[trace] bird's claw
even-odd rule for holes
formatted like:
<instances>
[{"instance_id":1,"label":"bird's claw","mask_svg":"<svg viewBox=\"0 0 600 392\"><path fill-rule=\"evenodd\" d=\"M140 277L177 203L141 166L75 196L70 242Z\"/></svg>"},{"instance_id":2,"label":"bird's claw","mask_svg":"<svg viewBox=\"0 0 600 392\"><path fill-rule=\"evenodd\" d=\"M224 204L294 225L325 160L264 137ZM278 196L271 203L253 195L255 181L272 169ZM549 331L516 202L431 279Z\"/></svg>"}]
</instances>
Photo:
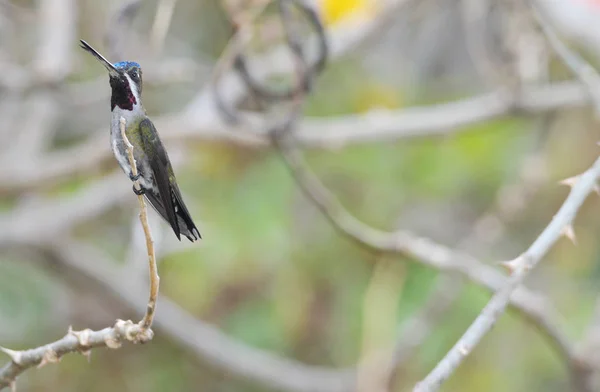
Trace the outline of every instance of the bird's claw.
<instances>
[{"instance_id":1,"label":"bird's claw","mask_svg":"<svg viewBox=\"0 0 600 392\"><path fill-rule=\"evenodd\" d=\"M132 172L130 172L129 175L130 180L133 182L139 180L140 177L140 173L139 173L135 175L134 176Z\"/></svg>"},{"instance_id":2,"label":"bird's claw","mask_svg":"<svg viewBox=\"0 0 600 392\"><path fill-rule=\"evenodd\" d=\"M134 193L139 196L145 194L145 189L141 188L138 190L134 185L133 188L132 187Z\"/></svg>"}]
</instances>

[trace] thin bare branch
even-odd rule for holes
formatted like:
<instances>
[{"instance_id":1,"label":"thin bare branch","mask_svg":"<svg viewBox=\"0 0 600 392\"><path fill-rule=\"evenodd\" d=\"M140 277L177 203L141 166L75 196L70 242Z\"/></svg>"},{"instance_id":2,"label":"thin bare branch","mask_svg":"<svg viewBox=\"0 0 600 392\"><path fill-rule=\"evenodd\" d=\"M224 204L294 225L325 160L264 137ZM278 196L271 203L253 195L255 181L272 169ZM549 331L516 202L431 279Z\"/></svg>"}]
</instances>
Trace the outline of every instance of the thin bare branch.
<instances>
[{"instance_id":1,"label":"thin bare branch","mask_svg":"<svg viewBox=\"0 0 600 392\"><path fill-rule=\"evenodd\" d=\"M305 193L340 232L361 245L376 251L383 252L401 253L440 270L447 269L462 273L475 281L482 282L483 279L473 272L485 270L486 274L499 274L493 269L470 257L440 246L422 238L418 238L407 232L386 233L365 225L349 213L306 166L299 152L295 149L292 131L299 116L305 94L301 90L293 99L291 107L283 116L283 121L279 121L268 130L273 145L277 148L298 184ZM527 305L515 302L516 307L548 336L554 344L562 358L569 364L572 356L570 344L551 321L545 308L539 308L532 312L533 307L530 301ZM295 56L298 80L302 80L302 72L307 72L306 60L300 50L292 50ZM502 281L501 285L493 287L494 291L511 281L499 275L497 279ZM289 39L289 45L293 49L295 44Z\"/></svg>"},{"instance_id":2,"label":"thin bare branch","mask_svg":"<svg viewBox=\"0 0 600 392\"><path fill-rule=\"evenodd\" d=\"M130 342L135 344L147 342L150 337L141 325L129 321L117 320L114 326L95 331L88 329L80 331L75 331L70 328L67 334L62 338L56 341L33 349L18 351L0 348L4 353L10 357L11 361L0 369L0 390L6 387L12 387L17 377L25 371L35 366L39 367L48 364L58 362L65 355L69 353L78 353L89 355L91 349L102 347L117 349L125 342Z\"/></svg>"},{"instance_id":3,"label":"thin bare branch","mask_svg":"<svg viewBox=\"0 0 600 392\"><path fill-rule=\"evenodd\" d=\"M500 272L465 253L456 251L428 239L416 236L406 231L388 232L381 231L364 224L351 215L321 183L317 177L306 167L299 153L289 146L281 148L280 144L280 151L299 186L323 213L328 220L344 235L361 245L376 251L399 253L437 270L447 272L457 272L472 281L494 292L505 286L509 281ZM555 313L544 298L520 286L510 298L510 304L545 334L554 345L563 358L567 359L571 358L571 348L567 338L556 326L557 322Z\"/></svg>"},{"instance_id":4,"label":"thin bare branch","mask_svg":"<svg viewBox=\"0 0 600 392\"><path fill-rule=\"evenodd\" d=\"M36 366L41 366L49 363L58 362L63 355L73 352L88 354L92 348L102 347L119 348L124 341L129 341L135 343L144 343L153 339L153 332L151 328L154 318L159 286L159 280L152 238L147 219L147 211L143 195L139 194L138 198L140 210L139 217L144 230L148 255L150 278L150 293L145 315L139 323L135 324L130 321L118 320L114 326L98 331L87 329L77 332L70 329L66 336L52 343L31 350L19 351L4 349L1 350L11 357L11 362L0 369L0 390L4 387L14 385L17 376L27 369ZM133 148L126 135L126 124L125 119L121 117L120 122L121 135L127 148L128 157L134 178L138 173ZM140 190L139 179L133 182L135 189Z\"/></svg>"},{"instance_id":5,"label":"thin bare branch","mask_svg":"<svg viewBox=\"0 0 600 392\"><path fill-rule=\"evenodd\" d=\"M355 379L355 368L336 369L307 365L292 359L283 358L275 354L243 344L226 335L218 329L198 319L167 298L160 296L158 303L160 311L155 314L154 327L163 335L191 353L199 360L227 374L252 381L266 388L296 392L352 392ZM70 239L66 239L39 245L52 252L54 256L53 261L73 271L77 271L103 288L107 296L118 301L134 311L138 310L137 306L145 297L144 289L139 281L128 279L110 258L102 251L92 246Z\"/></svg>"},{"instance_id":6,"label":"thin bare branch","mask_svg":"<svg viewBox=\"0 0 600 392\"><path fill-rule=\"evenodd\" d=\"M150 280L150 293L146 312L140 323L141 328L152 336L151 328L155 312L159 289L159 283L160 279L158 273L154 248L154 244L148 222L146 205L143 194L137 194L140 209L139 218L143 228L146 240L146 244L148 255L149 272ZM129 141L126 134L126 120L122 116L119 123L122 138L127 149L128 157L132 172L133 177L138 177L138 172L134 156L134 147ZM139 179L133 181L135 189L140 192L141 188Z\"/></svg>"},{"instance_id":7,"label":"thin bare branch","mask_svg":"<svg viewBox=\"0 0 600 392\"><path fill-rule=\"evenodd\" d=\"M448 353L425 378L414 388L414 392L436 391L447 378L452 374L475 347L487 332L492 328L503 313L513 294L518 288L531 270L540 262L543 257L561 236L565 227L571 225L579 209L588 196L593 191L600 176L600 157L589 170L581 175L561 207L550 223L528 249L517 258L506 264L512 270L512 274L501 289L497 291L470 327Z\"/></svg>"}]
</instances>

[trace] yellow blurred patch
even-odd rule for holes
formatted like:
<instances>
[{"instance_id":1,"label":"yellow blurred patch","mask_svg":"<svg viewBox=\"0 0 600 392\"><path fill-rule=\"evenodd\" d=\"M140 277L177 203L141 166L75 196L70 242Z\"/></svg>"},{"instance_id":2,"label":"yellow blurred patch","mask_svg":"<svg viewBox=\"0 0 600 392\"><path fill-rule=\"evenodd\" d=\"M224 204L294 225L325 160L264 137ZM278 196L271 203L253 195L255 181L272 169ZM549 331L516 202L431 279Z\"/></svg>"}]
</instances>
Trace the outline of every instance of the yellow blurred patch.
<instances>
[{"instance_id":1,"label":"yellow blurred patch","mask_svg":"<svg viewBox=\"0 0 600 392\"><path fill-rule=\"evenodd\" d=\"M334 24L347 17L361 12L370 13L371 11L372 1L368 0L321 0L322 11L325 24L329 25Z\"/></svg>"}]
</instances>

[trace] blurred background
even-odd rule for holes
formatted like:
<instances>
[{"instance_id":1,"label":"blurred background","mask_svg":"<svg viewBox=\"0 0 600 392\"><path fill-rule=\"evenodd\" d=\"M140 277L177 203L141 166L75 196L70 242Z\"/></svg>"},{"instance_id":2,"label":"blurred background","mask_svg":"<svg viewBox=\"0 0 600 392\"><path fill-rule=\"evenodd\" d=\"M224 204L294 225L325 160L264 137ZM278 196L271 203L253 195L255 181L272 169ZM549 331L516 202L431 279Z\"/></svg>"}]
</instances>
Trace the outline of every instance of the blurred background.
<instances>
[{"instance_id":1,"label":"blurred background","mask_svg":"<svg viewBox=\"0 0 600 392\"><path fill-rule=\"evenodd\" d=\"M113 61L139 61L144 71L144 104L169 150L183 195L203 237L199 243L178 242L169 227L150 212L162 286L153 342L146 345L94 350L89 363L80 355L67 355L60 364L29 370L18 379L18 391L393 391L410 390L448 351L491 297L489 287L450 271L438 271L405 254L386 254L367 248L341 234L306 197L276 151L269 147L262 126L230 126L214 103L214 88L234 107L261 114L264 124L277 114L255 102L224 58L237 19L265 6L265 1L154 0L134 2L79 0L0 0L0 346L16 349L35 347L63 337L68 327L102 329L118 319L138 319L145 309L147 290L146 248L130 183L117 166L109 147L110 91L105 70L77 45L83 38ZM569 191L557 181L582 173L598 156L598 125L587 92L553 51L527 3L514 0L315 0L312 5L322 17L331 51L328 62L309 95L295 134L309 167L350 213L370 226L386 231L405 230L475 257L498 279L505 273L498 264L522 253L550 221ZM443 391L578 391L571 367L554 344L522 314L509 310L445 385ZM557 327L579 356L598 351L598 329L593 323L600 279L598 197L589 198L575 221L576 245L562 238L527 280L527 286L542 296L544 307L556 315ZM600 2L589 0L539 0L536 5L559 36L593 65L600 61ZM290 57L278 39L265 39L277 14L267 6L267 17L250 20L252 38L244 50L262 80L278 85L290 80Z\"/></svg>"}]
</instances>

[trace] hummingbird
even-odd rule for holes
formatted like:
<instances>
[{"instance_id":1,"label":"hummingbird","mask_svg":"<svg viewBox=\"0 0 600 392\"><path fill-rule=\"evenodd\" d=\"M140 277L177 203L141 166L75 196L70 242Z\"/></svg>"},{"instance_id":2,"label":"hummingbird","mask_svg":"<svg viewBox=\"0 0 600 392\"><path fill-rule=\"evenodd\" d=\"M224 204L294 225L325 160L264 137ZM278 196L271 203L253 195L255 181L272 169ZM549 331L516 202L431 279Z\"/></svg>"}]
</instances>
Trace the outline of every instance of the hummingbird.
<instances>
[{"instance_id":1,"label":"hummingbird","mask_svg":"<svg viewBox=\"0 0 600 392\"><path fill-rule=\"evenodd\" d=\"M131 181L139 181L140 189L133 188L134 194L143 195L160 216L170 225L179 241L182 233L192 242L201 238L200 234L195 225L182 198L170 160L157 131L153 123L148 117L141 101L142 85L142 69L138 63L130 61L123 61L112 64L84 40L80 40L81 47L92 55L107 69L112 92L111 97L111 121L110 132L111 146L116 159L122 169L129 177ZM138 174L134 176L129 161L127 151L120 128L120 118L126 119L125 134L132 145Z\"/></svg>"}]
</instances>

